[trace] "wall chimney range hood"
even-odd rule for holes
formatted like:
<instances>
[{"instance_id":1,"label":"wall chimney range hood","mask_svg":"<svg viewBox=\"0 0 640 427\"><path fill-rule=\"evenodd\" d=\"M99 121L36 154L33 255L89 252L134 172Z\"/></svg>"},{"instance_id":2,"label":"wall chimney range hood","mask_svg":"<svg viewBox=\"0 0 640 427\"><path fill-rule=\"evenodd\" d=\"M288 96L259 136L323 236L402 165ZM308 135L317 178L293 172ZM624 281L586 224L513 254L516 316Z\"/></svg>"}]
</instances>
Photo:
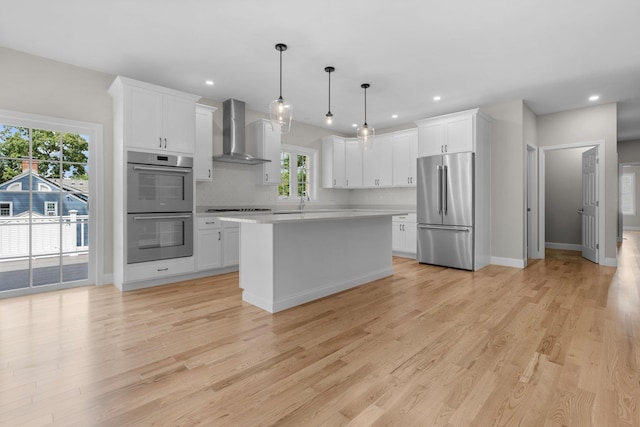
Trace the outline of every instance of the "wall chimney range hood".
<instances>
[{"instance_id":1,"label":"wall chimney range hood","mask_svg":"<svg viewBox=\"0 0 640 427\"><path fill-rule=\"evenodd\" d=\"M245 122L245 102L234 99L229 99L223 102L223 154L218 156L213 156L214 161L253 165L261 164L267 162L272 160L257 158L246 153Z\"/></svg>"}]
</instances>

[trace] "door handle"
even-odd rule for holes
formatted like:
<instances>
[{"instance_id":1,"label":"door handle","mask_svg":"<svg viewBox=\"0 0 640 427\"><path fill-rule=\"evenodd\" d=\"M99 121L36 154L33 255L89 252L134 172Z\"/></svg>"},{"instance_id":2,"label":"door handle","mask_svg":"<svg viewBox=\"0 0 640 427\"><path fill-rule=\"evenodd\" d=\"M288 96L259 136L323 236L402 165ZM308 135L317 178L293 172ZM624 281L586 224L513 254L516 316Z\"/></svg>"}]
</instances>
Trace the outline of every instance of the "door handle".
<instances>
[{"instance_id":1,"label":"door handle","mask_svg":"<svg viewBox=\"0 0 640 427\"><path fill-rule=\"evenodd\" d=\"M442 214L442 166L438 164L437 169L438 179L437 183L438 191L437 199L438 205L438 214Z\"/></svg>"},{"instance_id":2,"label":"door handle","mask_svg":"<svg viewBox=\"0 0 640 427\"><path fill-rule=\"evenodd\" d=\"M577 212L580 216L581 215L584 213L584 209L582 208L581 208L577 210Z\"/></svg>"},{"instance_id":3,"label":"door handle","mask_svg":"<svg viewBox=\"0 0 640 427\"><path fill-rule=\"evenodd\" d=\"M448 209L448 205L447 201L448 195L448 166L445 165L444 167L443 188L444 186L443 195L443 205L444 213L446 216Z\"/></svg>"}]
</instances>

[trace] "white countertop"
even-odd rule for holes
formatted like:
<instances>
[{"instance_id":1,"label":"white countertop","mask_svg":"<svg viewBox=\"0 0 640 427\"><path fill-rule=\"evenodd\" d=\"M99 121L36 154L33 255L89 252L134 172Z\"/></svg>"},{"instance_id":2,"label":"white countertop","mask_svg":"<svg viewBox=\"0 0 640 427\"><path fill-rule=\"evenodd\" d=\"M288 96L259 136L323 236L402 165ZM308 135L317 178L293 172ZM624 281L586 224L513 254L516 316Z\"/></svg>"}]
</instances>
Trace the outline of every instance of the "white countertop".
<instances>
[{"instance_id":1,"label":"white countertop","mask_svg":"<svg viewBox=\"0 0 640 427\"><path fill-rule=\"evenodd\" d=\"M216 215L220 220L225 221L242 223L275 224L279 224L296 222L315 221L340 220L381 217L402 215L406 215L407 211L360 210L344 210L322 211L314 211L311 210L300 213L297 211L279 212L260 214L253 213L245 214L241 212L229 215L222 213Z\"/></svg>"}]
</instances>

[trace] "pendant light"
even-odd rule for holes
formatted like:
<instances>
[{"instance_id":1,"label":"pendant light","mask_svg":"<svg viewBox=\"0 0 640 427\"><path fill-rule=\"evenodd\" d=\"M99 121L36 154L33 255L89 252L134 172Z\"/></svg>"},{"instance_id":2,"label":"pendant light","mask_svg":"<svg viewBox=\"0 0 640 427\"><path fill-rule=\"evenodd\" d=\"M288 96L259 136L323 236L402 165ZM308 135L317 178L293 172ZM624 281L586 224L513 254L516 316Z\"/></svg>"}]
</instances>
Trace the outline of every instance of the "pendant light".
<instances>
[{"instance_id":1,"label":"pendant light","mask_svg":"<svg viewBox=\"0 0 640 427\"><path fill-rule=\"evenodd\" d=\"M371 85L367 83L363 83L360 87L364 89L364 106L365 118L363 126L357 128L357 138L363 150L371 149L371 145L375 136L375 129L367 124L367 119L366 115L367 109L366 95L366 91Z\"/></svg>"},{"instance_id":2,"label":"pendant light","mask_svg":"<svg viewBox=\"0 0 640 427\"><path fill-rule=\"evenodd\" d=\"M324 116L326 116L326 121L327 125L331 125L333 121L333 115L331 111L331 73L335 71L334 67L329 66L324 69L328 74L328 113Z\"/></svg>"},{"instance_id":3,"label":"pendant light","mask_svg":"<svg viewBox=\"0 0 640 427\"><path fill-rule=\"evenodd\" d=\"M292 106L285 101L282 96L282 52L287 50L287 45L285 44L279 43L275 45L275 49L280 52L280 93L279 98L271 102L269 110L270 112L270 118L273 130L282 133L288 133L290 130L292 118Z\"/></svg>"}]
</instances>

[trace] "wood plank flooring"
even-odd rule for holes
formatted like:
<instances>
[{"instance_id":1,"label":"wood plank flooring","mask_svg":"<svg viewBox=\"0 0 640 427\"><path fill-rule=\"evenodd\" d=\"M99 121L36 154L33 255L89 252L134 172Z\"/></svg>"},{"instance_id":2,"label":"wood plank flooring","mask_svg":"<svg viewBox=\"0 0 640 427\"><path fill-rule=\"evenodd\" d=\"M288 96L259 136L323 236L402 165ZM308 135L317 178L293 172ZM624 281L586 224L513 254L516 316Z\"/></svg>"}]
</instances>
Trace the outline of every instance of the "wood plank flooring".
<instances>
[{"instance_id":1,"label":"wood plank flooring","mask_svg":"<svg viewBox=\"0 0 640 427\"><path fill-rule=\"evenodd\" d=\"M113 286L80 288L0 301L0 426L195 426L368 426L372 425L413 426L640 426L640 232L629 232L620 248L618 269L595 265L570 252L550 251L546 260L532 261L527 269L491 266L474 273L418 264L412 260L396 258L394 276L273 315L242 302L236 273L121 294Z\"/></svg>"}]
</instances>

